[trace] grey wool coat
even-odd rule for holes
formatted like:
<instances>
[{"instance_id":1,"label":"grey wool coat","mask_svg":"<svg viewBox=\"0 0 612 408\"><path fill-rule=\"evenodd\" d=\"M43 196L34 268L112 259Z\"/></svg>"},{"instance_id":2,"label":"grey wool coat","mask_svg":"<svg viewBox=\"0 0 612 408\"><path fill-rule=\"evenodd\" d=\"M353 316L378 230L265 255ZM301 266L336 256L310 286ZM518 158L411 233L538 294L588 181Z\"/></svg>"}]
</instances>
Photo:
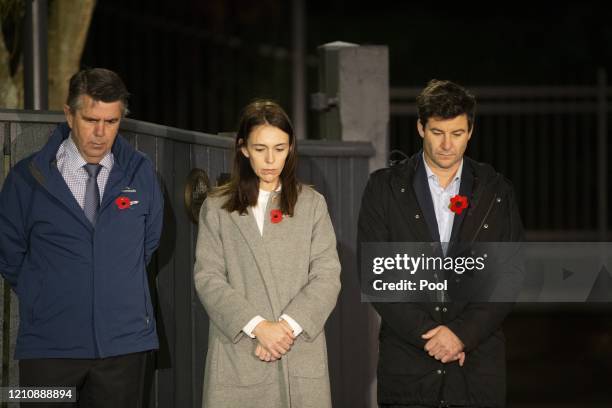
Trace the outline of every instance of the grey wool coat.
<instances>
[{"instance_id":1,"label":"grey wool coat","mask_svg":"<svg viewBox=\"0 0 612 408\"><path fill-rule=\"evenodd\" d=\"M271 223L270 211L279 207L280 193L273 192L266 208L262 237L250 208L247 214L230 213L221 208L227 197L208 197L201 208L194 274L196 291L210 318L209 342L206 363L203 396L203 406L207 408L240 408L331 407L326 345L324 325L335 305L340 288L340 268L334 231L323 196L308 186L302 186L292 218L284 214L281 222ZM272 362L262 362L254 354L257 342L241 330L257 314L270 321L277 321L284 312L304 328L289 352L279 360Z\"/></svg>"}]
</instances>

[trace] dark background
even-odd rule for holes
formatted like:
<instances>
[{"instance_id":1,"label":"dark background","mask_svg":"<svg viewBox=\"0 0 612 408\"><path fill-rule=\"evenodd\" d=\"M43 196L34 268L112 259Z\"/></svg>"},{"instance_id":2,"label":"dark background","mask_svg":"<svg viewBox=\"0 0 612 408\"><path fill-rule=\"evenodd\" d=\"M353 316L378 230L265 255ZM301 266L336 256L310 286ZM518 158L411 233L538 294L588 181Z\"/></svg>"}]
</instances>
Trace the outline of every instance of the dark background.
<instances>
[{"instance_id":1,"label":"dark background","mask_svg":"<svg viewBox=\"0 0 612 408\"><path fill-rule=\"evenodd\" d=\"M538 2L505 2L476 7L467 2L423 3L388 1L306 0L307 93L317 92L317 46L334 40L389 46L391 87L421 87L432 78L451 79L469 87L568 86L595 86L598 72L612 73L612 26L604 6L598 2L580 1L542 4ZM81 65L102 66L120 72L131 92L131 118L212 133L234 130L240 108L254 97L273 97L291 111L291 2L278 0L190 1L101 0L97 5ZM479 118L469 154L480 160L490 162L515 183L520 207L528 233L543 240L579 240L598 228L597 207L600 198L596 181L596 116L587 112L579 117L550 114L518 120L516 115ZM609 405L612 365L612 316L605 305L582 307L574 305L521 306L507 321L509 406L548 406L583 407ZM392 118L390 125L391 147L412 155L420 145L414 130L414 118ZM308 137L316 138L316 113L308 112Z\"/></svg>"},{"instance_id":2,"label":"dark background","mask_svg":"<svg viewBox=\"0 0 612 408\"><path fill-rule=\"evenodd\" d=\"M612 28L604 5L590 0L553 3L529 2L506 2L486 7L472 5L468 2L436 3L348 0L306 0L307 86L309 93L317 91L317 46L338 40L362 44L388 45L390 52L390 86L422 86L432 78L451 79L467 86L492 85L591 85L595 83L597 67L609 69L612 63ZM163 124L200 130L213 133L234 128L240 108L254 97L267 96L277 99L291 110L291 1L275 0L250 1L246 0L174 0L103 0L96 7L82 62L83 66L104 66L122 73L132 92L132 117Z\"/></svg>"}]
</instances>

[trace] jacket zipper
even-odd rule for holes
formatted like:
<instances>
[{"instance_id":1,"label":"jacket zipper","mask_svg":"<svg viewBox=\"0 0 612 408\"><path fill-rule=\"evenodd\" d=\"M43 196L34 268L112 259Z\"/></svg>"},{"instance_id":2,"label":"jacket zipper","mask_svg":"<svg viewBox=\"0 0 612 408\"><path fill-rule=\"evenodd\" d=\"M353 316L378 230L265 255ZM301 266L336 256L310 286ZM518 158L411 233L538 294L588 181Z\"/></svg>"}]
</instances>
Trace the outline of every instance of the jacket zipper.
<instances>
[{"instance_id":1,"label":"jacket zipper","mask_svg":"<svg viewBox=\"0 0 612 408\"><path fill-rule=\"evenodd\" d=\"M102 358L102 351L99 342L96 327L96 283L95 281L96 275L95 271L96 267L95 259L96 237L96 232L95 226L92 235L92 323L94 346L94 351L97 358Z\"/></svg>"}]
</instances>

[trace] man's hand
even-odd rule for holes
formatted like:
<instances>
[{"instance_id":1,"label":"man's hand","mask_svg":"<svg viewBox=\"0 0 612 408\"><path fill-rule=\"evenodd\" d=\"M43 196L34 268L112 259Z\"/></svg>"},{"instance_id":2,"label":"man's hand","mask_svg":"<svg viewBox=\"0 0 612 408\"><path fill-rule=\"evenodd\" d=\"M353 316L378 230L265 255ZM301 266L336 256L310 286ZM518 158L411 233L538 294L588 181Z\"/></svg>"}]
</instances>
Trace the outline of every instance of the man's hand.
<instances>
[{"instance_id":1,"label":"man's hand","mask_svg":"<svg viewBox=\"0 0 612 408\"><path fill-rule=\"evenodd\" d=\"M278 359L289 351L293 343L295 337L291 329L281 322L272 322L264 320L257 325L253 331L261 346L267 351L276 359Z\"/></svg>"},{"instance_id":2,"label":"man's hand","mask_svg":"<svg viewBox=\"0 0 612 408\"><path fill-rule=\"evenodd\" d=\"M458 359L460 367L463 367L465 360L466 356L465 352L461 352L452 359L448 362L457 361Z\"/></svg>"},{"instance_id":3,"label":"man's hand","mask_svg":"<svg viewBox=\"0 0 612 408\"><path fill-rule=\"evenodd\" d=\"M465 352L461 351L463 352L459 353L458 359L459 361L459 365L462 367L464 364L466 357L466 356Z\"/></svg>"},{"instance_id":4,"label":"man's hand","mask_svg":"<svg viewBox=\"0 0 612 408\"><path fill-rule=\"evenodd\" d=\"M428 340L424 347L428 354L443 363L458 360L461 366L465 359L465 354L461 355L459 354L463 352L464 345L461 341L448 327L442 325L432 329L422 335L422 338Z\"/></svg>"}]
</instances>

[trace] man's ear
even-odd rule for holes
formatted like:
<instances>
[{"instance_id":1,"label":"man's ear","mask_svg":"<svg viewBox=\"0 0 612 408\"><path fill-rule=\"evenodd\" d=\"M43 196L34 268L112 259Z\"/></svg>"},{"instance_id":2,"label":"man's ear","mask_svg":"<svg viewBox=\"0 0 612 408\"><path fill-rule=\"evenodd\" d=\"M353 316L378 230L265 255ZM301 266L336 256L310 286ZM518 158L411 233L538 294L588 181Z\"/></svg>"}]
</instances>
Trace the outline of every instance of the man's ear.
<instances>
[{"instance_id":1,"label":"man's ear","mask_svg":"<svg viewBox=\"0 0 612 408\"><path fill-rule=\"evenodd\" d=\"M65 104L63 108L66 120L67 121L70 128L74 127L73 126L74 116L72 112L71 111L69 106Z\"/></svg>"},{"instance_id":2,"label":"man's ear","mask_svg":"<svg viewBox=\"0 0 612 408\"><path fill-rule=\"evenodd\" d=\"M421 123L420 119L417 119L417 129L419 134L421 138L424 138L424 129Z\"/></svg>"}]
</instances>

